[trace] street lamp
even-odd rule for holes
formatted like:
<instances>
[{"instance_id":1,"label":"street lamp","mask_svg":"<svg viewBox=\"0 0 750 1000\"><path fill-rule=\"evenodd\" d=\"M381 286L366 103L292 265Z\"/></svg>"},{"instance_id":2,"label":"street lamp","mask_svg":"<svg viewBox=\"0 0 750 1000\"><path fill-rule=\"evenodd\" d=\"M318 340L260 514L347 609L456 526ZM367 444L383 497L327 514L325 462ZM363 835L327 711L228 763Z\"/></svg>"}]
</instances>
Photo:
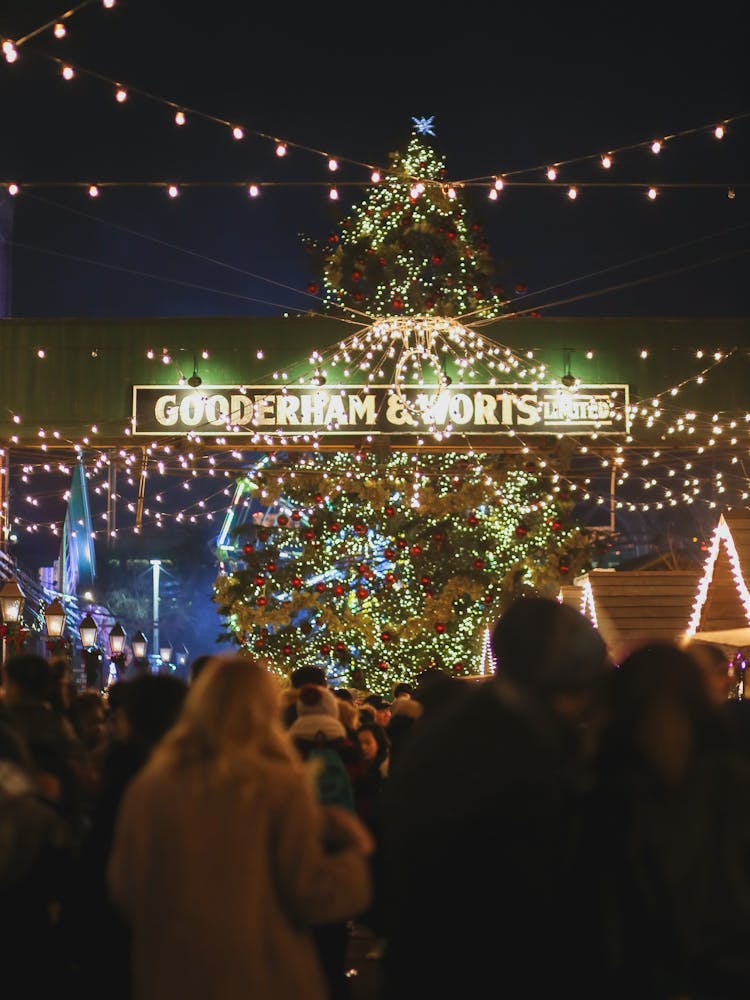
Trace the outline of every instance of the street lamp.
<instances>
[{"instance_id":1,"label":"street lamp","mask_svg":"<svg viewBox=\"0 0 750 1000\"><path fill-rule=\"evenodd\" d=\"M170 666L173 649L170 643L166 640L164 640L159 647L159 654L161 658L163 667L166 668Z\"/></svg>"},{"instance_id":2,"label":"street lamp","mask_svg":"<svg viewBox=\"0 0 750 1000\"><path fill-rule=\"evenodd\" d=\"M131 642L134 658L138 660L146 659L148 644L148 640L141 630L137 630L134 634Z\"/></svg>"},{"instance_id":3,"label":"street lamp","mask_svg":"<svg viewBox=\"0 0 750 1000\"><path fill-rule=\"evenodd\" d=\"M98 627L92 616L88 614L80 621L79 630L83 651L83 656L85 664L86 682L86 688L101 689L100 663L101 657L100 653L96 646Z\"/></svg>"},{"instance_id":4,"label":"street lamp","mask_svg":"<svg viewBox=\"0 0 750 1000\"><path fill-rule=\"evenodd\" d=\"M48 636L52 639L58 639L62 638L66 621L66 614L63 606L59 599L55 598L51 603L46 606L44 613L45 622Z\"/></svg>"},{"instance_id":5,"label":"street lamp","mask_svg":"<svg viewBox=\"0 0 750 1000\"><path fill-rule=\"evenodd\" d=\"M16 580L12 578L5 582L0 591L0 609L4 623L2 630L2 661L6 659L6 647L8 634L17 635L25 601L25 597Z\"/></svg>"},{"instance_id":6,"label":"street lamp","mask_svg":"<svg viewBox=\"0 0 750 1000\"><path fill-rule=\"evenodd\" d=\"M114 626L110 629L109 636L110 650L113 662L115 666L117 680L120 679L125 663L124 647L126 636L125 630L119 622L116 622Z\"/></svg>"}]
</instances>

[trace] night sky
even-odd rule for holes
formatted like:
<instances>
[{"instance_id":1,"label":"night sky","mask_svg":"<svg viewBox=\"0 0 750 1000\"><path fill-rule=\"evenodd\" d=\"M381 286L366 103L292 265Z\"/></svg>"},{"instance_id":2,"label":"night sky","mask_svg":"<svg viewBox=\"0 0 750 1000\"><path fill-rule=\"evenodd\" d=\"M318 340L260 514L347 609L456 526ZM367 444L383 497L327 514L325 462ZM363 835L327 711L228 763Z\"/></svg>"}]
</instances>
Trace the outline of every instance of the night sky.
<instances>
[{"instance_id":1,"label":"night sky","mask_svg":"<svg viewBox=\"0 0 750 1000\"><path fill-rule=\"evenodd\" d=\"M65 21L68 36L58 41L49 29L22 46L16 64L0 63L0 96L3 112L0 181L22 184L14 205L11 312L15 316L273 315L312 307L300 292L313 277L299 234L323 238L365 187L343 188L340 202L329 203L327 159L297 146L313 148L342 159L339 181L365 181L369 172L345 160L386 165L388 151L406 145L413 116L435 116L435 148L447 158L448 177L457 180L518 171L517 180L543 181L546 165L629 147L606 172L596 159L561 167L560 181L582 185L575 203L559 187L507 187L493 205L485 188L466 187L463 196L473 218L485 225L490 251L512 284L525 284L529 293L519 305L549 315L747 316L748 160L750 129L746 60L739 5L725 5L698 20L682 9L672 19L655 20L646 5L589 15L566 8L549 15L510 7L441 10L394 5L312 5L303 12L284 4L217 3L194 6L170 0L121 0L109 11L97 0ZM22 188L29 181L243 182L243 186L188 188L173 202L162 188L103 189L98 200L66 187ZM18 38L65 11L61 2L5 0L0 9L0 38ZM193 116L179 129L167 104L134 94L118 105L111 80L245 127L245 140L234 141L229 127ZM719 184L718 188L663 188L653 204L644 194L648 184ZM272 187L250 200L244 182L306 182L302 186ZM281 161L259 133L289 141L289 154ZM652 138L689 132L668 142L658 158L647 149ZM80 69L69 83L49 56ZM712 125L734 117L722 142L713 138ZM584 188L597 179L636 187Z\"/></svg>"}]
</instances>

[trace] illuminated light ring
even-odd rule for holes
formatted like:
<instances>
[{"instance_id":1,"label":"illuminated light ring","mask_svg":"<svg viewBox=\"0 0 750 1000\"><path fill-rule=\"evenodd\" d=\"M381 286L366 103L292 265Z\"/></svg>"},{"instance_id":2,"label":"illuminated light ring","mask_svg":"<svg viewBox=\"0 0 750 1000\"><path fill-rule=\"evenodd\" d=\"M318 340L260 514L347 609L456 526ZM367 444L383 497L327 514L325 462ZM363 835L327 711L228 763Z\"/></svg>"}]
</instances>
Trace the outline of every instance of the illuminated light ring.
<instances>
[{"instance_id":1,"label":"illuminated light ring","mask_svg":"<svg viewBox=\"0 0 750 1000\"><path fill-rule=\"evenodd\" d=\"M471 340L473 334L454 319L425 316L390 317L373 324L372 334L380 343L402 341L402 347L395 364L392 390L406 411L421 418L436 405L451 382L442 371L439 349L440 342L465 343L467 339ZM427 366L431 366L437 375L437 383L425 387L418 403L410 399L404 390L408 387L405 380L405 369L415 359Z\"/></svg>"}]
</instances>

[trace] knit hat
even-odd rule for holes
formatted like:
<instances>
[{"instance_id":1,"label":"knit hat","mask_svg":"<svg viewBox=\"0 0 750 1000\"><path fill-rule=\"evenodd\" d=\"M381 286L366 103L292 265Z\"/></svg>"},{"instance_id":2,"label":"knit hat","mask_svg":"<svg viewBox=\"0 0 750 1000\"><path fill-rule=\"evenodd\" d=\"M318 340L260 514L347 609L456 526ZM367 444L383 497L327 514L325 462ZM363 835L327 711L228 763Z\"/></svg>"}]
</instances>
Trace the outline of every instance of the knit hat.
<instances>
[{"instance_id":1,"label":"knit hat","mask_svg":"<svg viewBox=\"0 0 750 1000\"><path fill-rule=\"evenodd\" d=\"M339 706L338 701L330 689L307 683L300 688L297 704L297 716L308 715L327 715L339 720Z\"/></svg>"}]
</instances>

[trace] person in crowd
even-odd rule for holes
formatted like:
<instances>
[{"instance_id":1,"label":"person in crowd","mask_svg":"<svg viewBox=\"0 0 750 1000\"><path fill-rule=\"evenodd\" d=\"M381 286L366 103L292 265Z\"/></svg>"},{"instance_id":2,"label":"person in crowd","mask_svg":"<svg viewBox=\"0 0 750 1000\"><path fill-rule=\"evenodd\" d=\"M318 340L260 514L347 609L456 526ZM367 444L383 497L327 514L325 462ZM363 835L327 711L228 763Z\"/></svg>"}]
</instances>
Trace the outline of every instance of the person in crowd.
<instances>
[{"instance_id":1,"label":"person in crowd","mask_svg":"<svg viewBox=\"0 0 750 1000\"><path fill-rule=\"evenodd\" d=\"M390 722L392 711L390 702L382 696L377 694L370 694L364 700L363 704L372 706L375 713L375 722L385 729Z\"/></svg>"},{"instance_id":2,"label":"person in crowd","mask_svg":"<svg viewBox=\"0 0 750 1000\"><path fill-rule=\"evenodd\" d=\"M356 733L360 723L360 712L350 692L346 689L335 689L333 693L338 702L339 718L346 730L348 739L356 746ZM346 691L346 696L340 693Z\"/></svg>"},{"instance_id":3,"label":"person in crowd","mask_svg":"<svg viewBox=\"0 0 750 1000\"><path fill-rule=\"evenodd\" d=\"M515 999L558 995L584 957L570 933L571 877L576 839L575 808L584 787L581 729L587 727L604 681L613 670L603 639L585 616L553 599L526 596L515 601L494 625L491 641L498 672L485 685L449 687L460 683L432 675L423 692L440 692L413 729L407 751L384 786L381 814L381 853L376 890L386 939L383 967L384 995L393 1000L418 996L484 996L491 982L501 992L503 982Z\"/></svg>"},{"instance_id":4,"label":"person in crowd","mask_svg":"<svg viewBox=\"0 0 750 1000\"><path fill-rule=\"evenodd\" d=\"M297 668L289 675L290 687L286 689L282 701L282 720L287 727L291 726L297 716L297 698L300 688L308 683L322 687L328 687L327 677L324 668L310 663Z\"/></svg>"},{"instance_id":5,"label":"person in crowd","mask_svg":"<svg viewBox=\"0 0 750 1000\"><path fill-rule=\"evenodd\" d=\"M579 904L578 930L590 945L578 979L579 996L604 996L618 1000L639 996L660 998L685 997L724 1000L750 996L750 957L745 943L750 914L750 763L727 744L702 671L687 651L668 643L645 643L622 661L613 681L610 716L600 739L594 783L583 814L579 877L576 882Z\"/></svg>"},{"instance_id":6,"label":"person in crowd","mask_svg":"<svg viewBox=\"0 0 750 1000\"><path fill-rule=\"evenodd\" d=\"M85 821L85 797L88 791L90 775L85 750L70 720L60 711L53 707L51 699L53 677L49 662L42 657L31 653L19 653L8 658L3 666L5 685L5 709L8 720L21 736L30 752L38 790L48 801L54 804L67 826L71 843L78 842L83 833Z\"/></svg>"},{"instance_id":7,"label":"person in crowd","mask_svg":"<svg viewBox=\"0 0 750 1000\"><path fill-rule=\"evenodd\" d=\"M200 654L191 661L188 668L188 683L193 683L198 677L201 671L210 660L212 655L208 654Z\"/></svg>"},{"instance_id":8,"label":"person in crowd","mask_svg":"<svg viewBox=\"0 0 750 1000\"><path fill-rule=\"evenodd\" d=\"M387 738L390 745L388 771L389 775L393 773L401 754L403 746L414 725L422 715L424 710L422 704L410 696L401 695L394 698L392 705L392 717L386 729Z\"/></svg>"},{"instance_id":9,"label":"person in crowd","mask_svg":"<svg viewBox=\"0 0 750 1000\"><path fill-rule=\"evenodd\" d=\"M415 689L413 685L404 681L394 685L393 692L393 702L399 699L405 698L406 699L412 698L415 692Z\"/></svg>"},{"instance_id":10,"label":"person in crowd","mask_svg":"<svg viewBox=\"0 0 750 1000\"><path fill-rule=\"evenodd\" d=\"M705 683L708 696L717 706L724 706L732 695L735 683L734 673L725 651L719 646L709 642L693 640L684 647L699 667Z\"/></svg>"},{"instance_id":11,"label":"person in crowd","mask_svg":"<svg viewBox=\"0 0 750 1000\"><path fill-rule=\"evenodd\" d=\"M130 1000L130 929L110 901L106 881L106 870L119 805L128 784L143 766L159 741L177 720L187 693L187 684L175 675L147 673L116 684L109 689L110 695L115 694L115 705L109 710L117 712L116 725L109 731L107 744L100 749L98 757L99 784L92 804L88 829L78 854L74 880L63 913L63 925L70 955L75 956L77 993L81 1000L92 1000L101 995L102 983L106 981L108 1000ZM76 942L84 939L92 926L97 928L98 944L95 949L82 951Z\"/></svg>"},{"instance_id":12,"label":"person in crowd","mask_svg":"<svg viewBox=\"0 0 750 1000\"><path fill-rule=\"evenodd\" d=\"M373 705L365 702L362 702L357 705L359 724L369 723L376 724L376 711Z\"/></svg>"},{"instance_id":13,"label":"person in crowd","mask_svg":"<svg viewBox=\"0 0 750 1000\"><path fill-rule=\"evenodd\" d=\"M9 999L45 997L60 991L67 992L72 983L58 928L58 918L73 859L73 852L66 828L54 805L39 794L32 757L22 735L4 718L0 723L0 946L1 960L0 993Z\"/></svg>"},{"instance_id":14,"label":"person in crowd","mask_svg":"<svg viewBox=\"0 0 750 1000\"><path fill-rule=\"evenodd\" d=\"M371 836L352 813L318 804L312 777L280 721L278 684L266 669L240 655L216 656L189 690L180 717L127 788L118 814L108 872L112 900L133 929L133 1000L251 996L259 1000L284 997L323 1000L327 984L314 947L311 926L350 919L368 905L371 891L367 859L373 848Z\"/></svg>"},{"instance_id":15,"label":"person in crowd","mask_svg":"<svg viewBox=\"0 0 750 1000\"><path fill-rule=\"evenodd\" d=\"M297 719L290 727L289 734L304 760L318 760L317 788L318 798L323 805L336 805L354 812L355 806L353 784L360 772L361 760L357 745L349 736L340 716L342 706L349 703L335 697L334 691L316 684L305 684L299 690L297 704ZM346 920L314 926L313 933L319 958L324 970L329 989L331 1000L347 1000L352 994L347 972L348 929Z\"/></svg>"}]
</instances>

